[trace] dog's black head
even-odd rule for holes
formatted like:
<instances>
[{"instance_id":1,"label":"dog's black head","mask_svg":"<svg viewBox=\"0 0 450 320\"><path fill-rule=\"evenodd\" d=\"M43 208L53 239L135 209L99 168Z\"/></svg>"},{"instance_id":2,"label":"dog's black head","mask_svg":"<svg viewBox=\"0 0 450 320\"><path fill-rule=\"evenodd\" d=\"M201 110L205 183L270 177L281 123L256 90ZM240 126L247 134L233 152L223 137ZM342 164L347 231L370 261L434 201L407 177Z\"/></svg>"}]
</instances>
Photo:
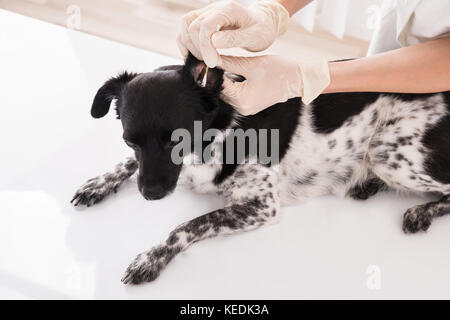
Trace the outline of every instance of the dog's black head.
<instances>
[{"instance_id":1,"label":"dog's black head","mask_svg":"<svg viewBox=\"0 0 450 320\"><path fill-rule=\"evenodd\" d=\"M184 65L163 67L151 72L138 74L124 73L107 81L97 92L91 110L91 115L95 118L103 117L108 113L112 100L116 100L117 117L121 119L123 130L123 138L126 144L134 150L139 164L138 186L141 193L146 199L158 199L162 198L174 190L181 170L181 164L175 164L171 159L171 152L175 142L171 140L172 132L177 129L186 129L193 137L194 121L202 121L203 130L213 127L220 126L220 122L231 121L231 112L224 112L225 103L220 100L224 72L219 69L209 69L205 87L200 86L206 68L204 63L189 55Z\"/></svg>"}]
</instances>

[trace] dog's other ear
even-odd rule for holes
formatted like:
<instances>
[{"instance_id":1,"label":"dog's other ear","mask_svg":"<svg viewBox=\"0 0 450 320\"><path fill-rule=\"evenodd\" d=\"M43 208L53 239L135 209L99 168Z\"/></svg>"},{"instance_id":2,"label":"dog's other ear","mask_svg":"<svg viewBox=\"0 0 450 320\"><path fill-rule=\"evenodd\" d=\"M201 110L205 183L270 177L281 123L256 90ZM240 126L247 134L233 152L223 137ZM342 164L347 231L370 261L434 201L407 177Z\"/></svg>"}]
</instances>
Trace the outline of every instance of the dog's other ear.
<instances>
[{"instance_id":1,"label":"dog's other ear","mask_svg":"<svg viewBox=\"0 0 450 320\"><path fill-rule=\"evenodd\" d=\"M197 59L190 53L186 59L184 68L189 75L200 87L203 87L209 91L219 93L222 89L224 71L220 69L216 68L208 70L207 79L206 83L203 86L203 80L206 70L206 65L204 62Z\"/></svg>"},{"instance_id":2,"label":"dog's other ear","mask_svg":"<svg viewBox=\"0 0 450 320\"><path fill-rule=\"evenodd\" d=\"M91 116L94 118L100 118L104 116L108 113L112 100L117 99L121 91L125 84L126 84L139 74L133 73L129 73L125 71L117 76L110 79L99 89L94 99L91 109Z\"/></svg>"}]
</instances>

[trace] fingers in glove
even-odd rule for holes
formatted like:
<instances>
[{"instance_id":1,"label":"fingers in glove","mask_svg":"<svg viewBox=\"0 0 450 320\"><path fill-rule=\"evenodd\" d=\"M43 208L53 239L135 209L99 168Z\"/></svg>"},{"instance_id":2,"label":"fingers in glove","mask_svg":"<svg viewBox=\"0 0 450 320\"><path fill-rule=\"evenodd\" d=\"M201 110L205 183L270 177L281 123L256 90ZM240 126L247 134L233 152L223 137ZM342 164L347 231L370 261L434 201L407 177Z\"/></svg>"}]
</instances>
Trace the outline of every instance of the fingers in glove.
<instances>
[{"instance_id":1,"label":"fingers in glove","mask_svg":"<svg viewBox=\"0 0 450 320\"><path fill-rule=\"evenodd\" d=\"M250 87L248 81L238 82L232 81L231 79L225 78L224 79L222 94L227 102L233 106L238 113L245 116L254 114L259 111L250 104L246 99L249 93L248 91Z\"/></svg>"},{"instance_id":2,"label":"fingers in glove","mask_svg":"<svg viewBox=\"0 0 450 320\"><path fill-rule=\"evenodd\" d=\"M186 51L181 48L183 48L192 53L197 59L202 60L201 52L195 45L192 41L189 31L189 29L193 22L204 12L205 12L208 7L190 12L182 17L180 25L180 30L178 43L180 50L183 55Z\"/></svg>"},{"instance_id":3,"label":"fingers in glove","mask_svg":"<svg viewBox=\"0 0 450 320\"><path fill-rule=\"evenodd\" d=\"M250 19L247 9L237 2L232 1L230 2L222 3L218 5L216 10L210 14L202 13L202 20L199 31L199 48L206 64L210 67L216 67L220 62L220 56L211 38L222 28L227 29L236 29L236 32L241 29L245 28Z\"/></svg>"}]
</instances>

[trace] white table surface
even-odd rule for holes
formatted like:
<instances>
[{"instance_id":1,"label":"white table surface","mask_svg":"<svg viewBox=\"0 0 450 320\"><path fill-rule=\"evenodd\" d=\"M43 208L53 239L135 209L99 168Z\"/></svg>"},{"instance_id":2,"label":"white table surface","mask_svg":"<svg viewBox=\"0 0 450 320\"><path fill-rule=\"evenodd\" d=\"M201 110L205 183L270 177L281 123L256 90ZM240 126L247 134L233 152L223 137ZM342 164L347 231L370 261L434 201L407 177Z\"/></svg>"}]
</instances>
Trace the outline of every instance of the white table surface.
<instances>
[{"instance_id":1,"label":"white table surface","mask_svg":"<svg viewBox=\"0 0 450 320\"><path fill-rule=\"evenodd\" d=\"M155 282L139 286L125 286L120 281L124 271L136 254L162 241L172 229L186 220L220 207L223 203L219 197L198 195L186 190L179 190L169 198L154 202L145 201L138 192L135 182L126 183L118 194L91 208L77 209L68 204L75 190L87 179L103 173L130 154L130 150L121 140L121 128L112 111L105 119L97 120L90 118L89 111L93 95L106 79L122 70L148 71L160 66L179 61L0 10L0 151L0 298L108 298L141 299L184 298L189 299L238 298L450 298L450 216L435 220L428 233L408 236L401 232L401 216L407 208L427 200L416 197L399 197L392 194L377 195L365 202L327 197L312 200L303 204L283 209L282 221L278 224L247 233L208 240L198 243L174 259ZM379 279L380 288L372 291L367 279Z\"/></svg>"}]
</instances>

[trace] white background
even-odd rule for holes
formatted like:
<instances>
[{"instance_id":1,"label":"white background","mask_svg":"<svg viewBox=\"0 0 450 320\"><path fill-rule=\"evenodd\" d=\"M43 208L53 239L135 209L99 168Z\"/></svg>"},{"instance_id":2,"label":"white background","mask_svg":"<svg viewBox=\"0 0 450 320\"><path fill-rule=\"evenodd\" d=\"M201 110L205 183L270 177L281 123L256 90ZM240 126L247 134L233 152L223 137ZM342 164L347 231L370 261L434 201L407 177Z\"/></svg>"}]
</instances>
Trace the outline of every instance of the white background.
<instances>
[{"instance_id":1,"label":"white background","mask_svg":"<svg viewBox=\"0 0 450 320\"><path fill-rule=\"evenodd\" d=\"M68 203L75 190L89 178L103 173L132 153L121 140L121 126L112 113L102 120L91 119L89 113L92 97L105 80L123 69L143 72L178 61L0 10L0 162L0 298L207 298L449 298L450 271L450 217L437 218L427 234L404 235L401 230L402 213L409 207L428 201L417 197L398 197L392 194L378 195L365 202L330 197L318 198L297 206L284 208L281 223L249 233L207 240L196 244L175 258L155 282L135 287L125 286L119 281L124 271L135 255L162 241L174 227L187 220L222 206L224 202L218 197L197 195L185 190L179 190L169 198L153 202L145 201L139 194L134 180L125 184L118 193L97 206L78 210ZM368 281L380 286L379 290L371 290ZM371 265L377 273L368 274Z\"/></svg>"}]
</instances>

